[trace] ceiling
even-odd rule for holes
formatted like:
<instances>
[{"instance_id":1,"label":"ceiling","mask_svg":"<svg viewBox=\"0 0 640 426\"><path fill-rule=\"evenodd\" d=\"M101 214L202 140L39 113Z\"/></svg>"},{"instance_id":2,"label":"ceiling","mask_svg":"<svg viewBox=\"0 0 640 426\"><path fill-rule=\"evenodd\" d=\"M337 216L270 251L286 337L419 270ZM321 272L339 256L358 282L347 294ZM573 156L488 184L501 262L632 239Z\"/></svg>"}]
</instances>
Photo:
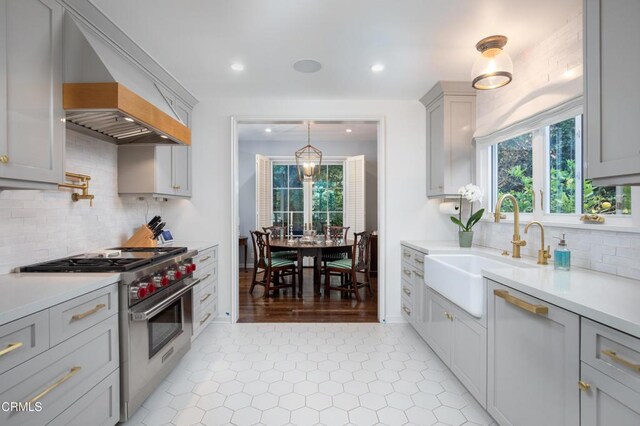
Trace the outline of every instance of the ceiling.
<instances>
[{"instance_id":1,"label":"ceiling","mask_svg":"<svg viewBox=\"0 0 640 426\"><path fill-rule=\"evenodd\" d=\"M330 143L335 142L343 143L356 142L377 142L377 123L371 122L333 122L325 123L319 122L311 124L311 144L322 142ZM267 141L280 142L292 142L307 143L307 122L289 123L242 123L238 125L238 137L240 142L263 142ZM267 127L272 132L266 132ZM352 132L346 132L348 128Z\"/></svg>"},{"instance_id":2,"label":"ceiling","mask_svg":"<svg viewBox=\"0 0 640 426\"><path fill-rule=\"evenodd\" d=\"M503 34L510 38L505 49L513 56L547 36L581 8L581 0L246 0L92 0L97 6L182 83L199 98L210 97L321 99L418 99L439 80L470 80L470 70L476 57L475 42L488 35ZM294 71L291 64L304 57L321 61L323 68L317 73L305 74ZM373 63L383 63L386 69L375 74L369 69ZM241 62L246 67L241 73L230 69L233 62Z\"/></svg>"}]
</instances>

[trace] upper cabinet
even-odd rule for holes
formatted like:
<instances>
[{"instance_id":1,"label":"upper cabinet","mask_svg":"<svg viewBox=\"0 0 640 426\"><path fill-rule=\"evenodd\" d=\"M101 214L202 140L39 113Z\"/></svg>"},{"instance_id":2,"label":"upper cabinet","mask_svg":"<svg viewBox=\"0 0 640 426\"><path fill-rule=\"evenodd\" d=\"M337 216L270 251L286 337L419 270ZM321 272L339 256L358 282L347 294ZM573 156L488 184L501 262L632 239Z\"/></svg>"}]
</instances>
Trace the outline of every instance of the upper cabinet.
<instances>
[{"instance_id":1,"label":"upper cabinet","mask_svg":"<svg viewBox=\"0 0 640 426\"><path fill-rule=\"evenodd\" d=\"M120 146L118 150L118 191L120 195L150 196L168 198L186 198L191 196L191 148L177 145L169 146L131 145L127 146Z\"/></svg>"},{"instance_id":2,"label":"upper cabinet","mask_svg":"<svg viewBox=\"0 0 640 426\"><path fill-rule=\"evenodd\" d=\"M63 8L54 0L0 0L0 188L55 189L56 184L63 181L63 167L65 127L62 100L63 67L62 58L62 30Z\"/></svg>"},{"instance_id":3,"label":"upper cabinet","mask_svg":"<svg viewBox=\"0 0 640 426\"><path fill-rule=\"evenodd\" d=\"M640 82L637 75L640 64L640 50L637 45L640 38L640 0L618 0L614 1L594 0L586 0L584 4L586 121L585 136L587 143L587 177L593 179L596 185L640 184L640 137L636 128L636 122L640 116Z\"/></svg>"},{"instance_id":4,"label":"upper cabinet","mask_svg":"<svg viewBox=\"0 0 640 426\"><path fill-rule=\"evenodd\" d=\"M475 126L476 104L475 91L469 82L442 82L437 83L420 101L426 106L426 180L427 196L431 198L457 194L459 187L474 181L474 150L472 142Z\"/></svg>"}]
</instances>

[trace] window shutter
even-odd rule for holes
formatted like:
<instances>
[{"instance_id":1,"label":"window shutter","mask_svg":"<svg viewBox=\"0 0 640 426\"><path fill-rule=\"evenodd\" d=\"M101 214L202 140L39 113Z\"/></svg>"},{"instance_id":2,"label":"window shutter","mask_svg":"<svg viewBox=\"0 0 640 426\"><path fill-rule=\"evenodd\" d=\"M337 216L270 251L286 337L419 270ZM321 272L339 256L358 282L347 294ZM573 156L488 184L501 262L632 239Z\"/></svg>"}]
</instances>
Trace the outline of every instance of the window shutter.
<instances>
[{"instance_id":1,"label":"window shutter","mask_svg":"<svg viewBox=\"0 0 640 426\"><path fill-rule=\"evenodd\" d=\"M272 225L273 216L272 213L272 167L271 160L267 157L260 155L256 155L256 229L262 231L262 227L267 227Z\"/></svg>"},{"instance_id":2,"label":"window shutter","mask_svg":"<svg viewBox=\"0 0 640 426\"><path fill-rule=\"evenodd\" d=\"M356 233L366 231L365 220L365 158L363 154L359 156L349 157L345 163L345 181L344 185L345 189L344 197L345 201L345 225L350 227L349 233Z\"/></svg>"}]
</instances>

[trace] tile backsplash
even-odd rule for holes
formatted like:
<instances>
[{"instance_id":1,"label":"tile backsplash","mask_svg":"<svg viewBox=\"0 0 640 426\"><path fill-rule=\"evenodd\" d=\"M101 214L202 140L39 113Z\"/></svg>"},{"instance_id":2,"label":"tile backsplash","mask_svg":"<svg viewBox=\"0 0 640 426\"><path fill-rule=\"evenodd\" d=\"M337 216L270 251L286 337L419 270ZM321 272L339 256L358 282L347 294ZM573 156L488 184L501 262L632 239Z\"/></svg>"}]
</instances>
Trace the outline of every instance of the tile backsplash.
<instances>
[{"instance_id":1,"label":"tile backsplash","mask_svg":"<svg viewBox=\"0 0 640 426\"><path fill-rule=\"evenodd\" d=\"M0 273L9 272L12 268L35 262L118 245L124 242L136 228L156 214L161 214L162 204L151 199L141 201L133 197L119 197L117 191L117 146L73 131L67 131L65 171L91 175L90 192L95 195L94 206L90 207L88 201L71 202L71 190L65 189L56 191L10 190L0 191Z\"/></svg>"},{"instance_id":2,"label":"tile backsplash","mask_svg":"<svg viewBox=\"0 0 640 426\"><path fill-rule=\"evenodd\" d=\"M640 280L640 234L636 233L558 227L545 225L545 244L550 245L552 254L559 240L551 237L565 233L568 247L571 251L571 262L574 266ZM511 252L512 247L510 242L513 234L513 223L497 223L481 222L474 228L475 232L474 243L483 246ZM540 248L540 232L537 227L525 235L521 232L520 237L527 240L527 245L523 247L521 252L523 256L537 257L537 252Z\"/></svg>"}]
</instances>

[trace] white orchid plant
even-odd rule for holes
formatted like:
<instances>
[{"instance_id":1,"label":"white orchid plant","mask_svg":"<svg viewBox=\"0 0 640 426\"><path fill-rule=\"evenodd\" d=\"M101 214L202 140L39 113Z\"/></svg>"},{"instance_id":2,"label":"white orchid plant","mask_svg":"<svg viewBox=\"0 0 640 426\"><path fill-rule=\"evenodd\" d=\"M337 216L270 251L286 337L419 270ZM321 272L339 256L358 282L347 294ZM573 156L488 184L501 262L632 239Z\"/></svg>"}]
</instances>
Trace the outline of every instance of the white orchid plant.
<instances>
[{"instance_id":1,"label":"white orchid plant","mask_svg":"<svg viewBox=\"0 0 640 426\"><path fill-rule=\"evenodd\" d=\"M452 222L459 226L460 230L466 232L470 232L475 224L481 219L484 213L484 209L482 208L474 213L473 210L473 204L476 202L482 202L484 194L481 188L470 183L459 188L458 193L460 197L460 204L458 217L452 216L450 218ZM466 224L462 222L463 199L468 201L471 209L469 218L466 223Z\"/></svg>"}]
</instances>

